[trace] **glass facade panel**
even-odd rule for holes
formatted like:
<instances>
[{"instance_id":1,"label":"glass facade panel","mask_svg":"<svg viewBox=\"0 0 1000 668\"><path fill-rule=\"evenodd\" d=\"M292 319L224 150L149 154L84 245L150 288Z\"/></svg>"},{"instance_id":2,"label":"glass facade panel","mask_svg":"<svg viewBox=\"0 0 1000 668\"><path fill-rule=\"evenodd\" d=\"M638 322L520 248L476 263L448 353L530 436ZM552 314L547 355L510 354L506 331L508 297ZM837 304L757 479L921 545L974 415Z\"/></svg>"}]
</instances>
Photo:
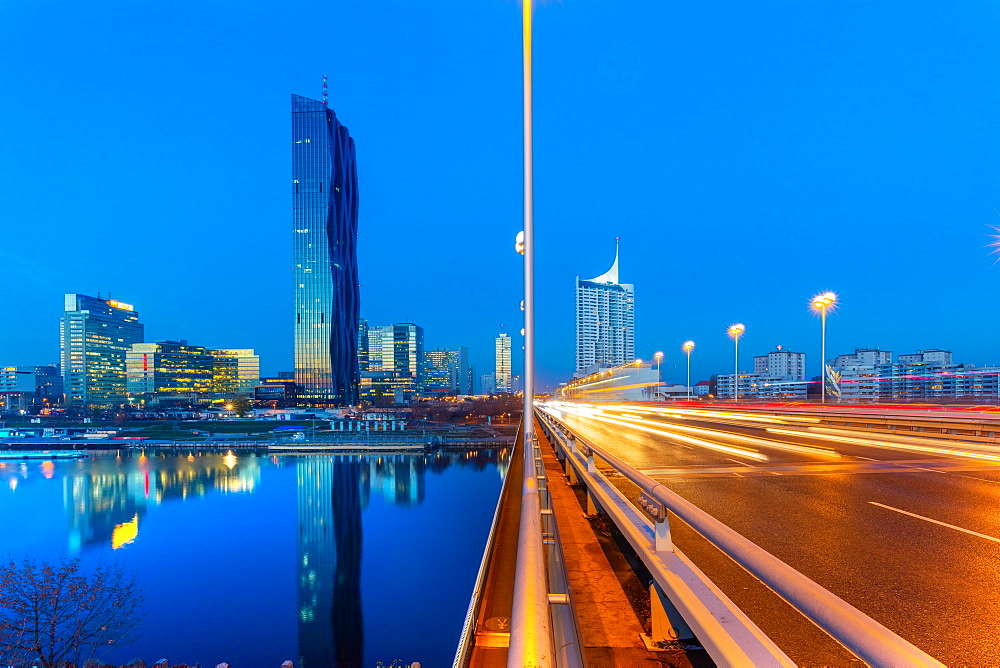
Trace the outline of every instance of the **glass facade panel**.
<instances>
[{"instance_id":1,"label":"glass facade panel","mask_svg":"<svg viewBox=\"0 0 1000 668\"><path fill-rule=\"evenodd\" d=\"M354 141L325 102L292 95L293 272L295 301L294 341L295 379L301 388L300 398L308 403L342 406L358 403L358 360L359 294L356 250L358 213L357 179Z\"/></svg>"}]
</instances>

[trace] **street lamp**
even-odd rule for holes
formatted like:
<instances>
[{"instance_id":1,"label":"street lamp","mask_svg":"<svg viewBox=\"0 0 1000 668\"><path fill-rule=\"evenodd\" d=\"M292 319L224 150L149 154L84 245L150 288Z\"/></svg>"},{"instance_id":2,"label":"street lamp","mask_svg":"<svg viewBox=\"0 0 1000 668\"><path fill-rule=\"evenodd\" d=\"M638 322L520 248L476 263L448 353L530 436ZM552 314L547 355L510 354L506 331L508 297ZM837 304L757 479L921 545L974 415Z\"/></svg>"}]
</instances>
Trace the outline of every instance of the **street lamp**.
<instances>
[{"instance_id":1,"label":"street lamp","mask_svg":"<svg viewBox=\"0 0 1000 668\"><path fill-rule=\"evenodd\" d=\"M687 398L689 402L691 399L691 388L690 361L691 353L695 346L695 342L689 340L682 343L682 350L687 354Z\"/></svg>"},{"instance_id":2,"label":"street lamp","mask_svg":"<svg viewBox=\"0 0 1000 668\"><path fill-rule=\"evenodd\" d=\"M656 387L658 388L662 386L661 366L660 366L663 354L660 350L653 354L657 364L657 383ZM656 393L654 389L653 398L655 400Z\"/></svg>"},{"instance_id":3,"label":"street lamp","mask_svg":"<svg viewBox=\"0 0 1000 668\"><path fill-rule=\"evenodd\" d=\"M837 295L829 291L814 296L811 301L811 305L814 310L819 312L821 316L821 403L825 403L826 369L825 342L826 318L827 312L835 308L837 300Z\"/></svg>"},{"instance_id":4,"label":"street lamp","mask_svg":"<svg viewBox=\"0 0 1000 668\"><path fill-rule=\"evenodd\" d=\"M745 326L741 323L737 323L730 326L727 332L730 337L733 338L735 347L734 370L734 388L733 395L734 403L738 401L738 346L739 340L745 331Z\"/></svg>"}]
</instances>

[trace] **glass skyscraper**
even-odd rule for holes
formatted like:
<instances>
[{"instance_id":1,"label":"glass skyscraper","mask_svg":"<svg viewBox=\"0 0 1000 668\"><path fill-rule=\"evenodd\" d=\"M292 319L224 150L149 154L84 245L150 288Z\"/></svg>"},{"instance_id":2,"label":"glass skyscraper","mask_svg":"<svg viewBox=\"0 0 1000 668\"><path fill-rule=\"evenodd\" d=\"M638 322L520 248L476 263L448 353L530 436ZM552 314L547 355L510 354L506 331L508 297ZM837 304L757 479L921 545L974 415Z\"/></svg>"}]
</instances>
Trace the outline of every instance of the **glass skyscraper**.
<instances>
[{"instance_id":1,"label":"glass skyscraper","mask_svg":"<svg viewBox=\"0 0 1000 668\"><path fill-rule=\"evenodd\" d=\"M325 102L292 95L293 264L295 305L294 344L295 381L301 388L300 398L308 403L341 406L358 403L359 370L358 364L359 296L357 253L358 194L354 140Z\"/></svg>"},{"instance_id":2,"label":"glass skyscraper","mask_svg":"<svg viewBox=\"0 0 1000 668\"><path fill-rule=\"evenodd\" d=\"M64 315L60 322L61 346L61 363L67 404L105 406L125 402L127 392L126 369L126 355L133 343L142 343L144 336L144 329L133 306L115 300L76 294L66 294L64 301Z\"/></svg>"}]
</instances>

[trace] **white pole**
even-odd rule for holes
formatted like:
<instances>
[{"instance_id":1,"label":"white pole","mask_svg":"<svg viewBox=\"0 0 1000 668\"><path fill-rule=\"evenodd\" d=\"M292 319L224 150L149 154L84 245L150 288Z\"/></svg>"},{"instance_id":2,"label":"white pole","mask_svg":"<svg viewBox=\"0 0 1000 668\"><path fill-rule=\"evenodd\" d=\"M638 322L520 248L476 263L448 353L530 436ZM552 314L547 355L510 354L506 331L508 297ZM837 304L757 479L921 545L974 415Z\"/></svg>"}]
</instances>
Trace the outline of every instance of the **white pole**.
<instances>
[{"instance_id":1,"label":"white pole","mask_svg":"<svg viewBox=\"0 0 1000 668\"><path fill-rule=\"evenodd\" d=\"M524 297L525 309L524 313L525 371L524 396L524 432L525 442L529 442L534 437L533 420L534 364L534 254L533 231L533 165L532 132L532 0L523 0L522 22L523 26L523 125L524 195Z\"/></svg>"},{"instance_id":2,"label":"white pole","mask_svg":"<svg viewBox=\"0 0 1000 668\"><path fill-rule=\"evenodd\" d=\"M734 403L738 401L738 349L739 333L734 338L735 350L734 373Z\"/></svg>"},{"instance_id":3,"label":"white pole","mask_svg":"<svg viewBox=\"0 0 1000 668\"><path fill-rule=\"evenodd\" d=\"M826 307L824 306L821 311L821 403L825 403L826 370L825 357L825 334L826 312Z\"/></svg>"},{"instance_id":4,"label":"white pole","mask_svg":"<svg viewBox=\"0 0 1000 668\"><path fill-rule=\"evenodd\" d=\"M687 353L687 397L688 401L691 401L691 392L690 371L691 353L690 349L686 351Z\"/></svg>"},{"instance_id":5,"label":"white pole","mask_svg":"<svg viewBox=\"0 0 1000 668\"><path fill-rule=\"evenodd\" d=\"M523 48L524 198L524 327L525 373L523 415L524 478L522 490L521 522L511 617L512 621L507 664L508 668L522 668L526 666L547 667L553 665L544 555L541 551L541 523L538 481L535 475L533 412L534 376L534 274L532 155L532 0L522 0Z\"/></svg>"}]
</instances>

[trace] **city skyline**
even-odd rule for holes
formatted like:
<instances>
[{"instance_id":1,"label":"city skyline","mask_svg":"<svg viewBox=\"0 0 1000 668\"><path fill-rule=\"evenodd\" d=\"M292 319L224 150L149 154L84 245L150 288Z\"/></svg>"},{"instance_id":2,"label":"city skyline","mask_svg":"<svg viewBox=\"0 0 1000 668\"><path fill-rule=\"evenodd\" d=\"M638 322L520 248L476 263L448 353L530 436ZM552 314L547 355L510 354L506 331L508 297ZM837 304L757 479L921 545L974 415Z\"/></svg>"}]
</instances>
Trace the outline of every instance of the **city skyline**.
<instances>
[{"instance_id":1,"label":"city skyline","mask_svg":"<svg viewBox=\"0 0 1000 668\"><path fill-rule=\"evenodd\" d=\"M835 289L842 307L829 318L828 350L876 345L903 350L943 347L983 365L1000 362L983 304L999 270L988 248L996 219L995 158L1000 141L988 131L1000 94L991 87L1000 49L987 38L998 19L980 4L960 3L961 11L906 5L777 8L723 4L691 8L575 5L540 5L536 18L539 386L554 385L572 372L572 300L564 282L595 262L592 250L618 235L644 306L636 316L636 357L662 350L664 379L681 380L685 368L680 342L694 339L693 379L726 367L731 347L723 332L729 322L746 322L745 346L766 349L780 343L818 359L819 325L804 304L818 290ZM519 222L520 128L514 120L519 83L517 13L507 2L347 8L336 19L352 27L334 53L294 37L293 18L260 3L229 33L215 30L233 19L218 8L182 9L167 18L153 8L120 13L112 23L94 22L85 43L77 26L103 16L62 2L5 7L3 55L19 63L0 120L22 130L2 154L8 177L0 188L0 207L9 221L0 254L9 271L0 305L26 325L0 333L3 362L25 366L55 362L48 310L67 292L122 294L142 306L150 339L186 338L221 347L232 324L250 312L265 374L291 368L289 290L282 282L292 258L283 232L287 214L287 90L319 94L322 73L331 74L331 103L363 141L364 207L358 259L366 317L378 322L413 320L439 335L430 346L470 345L476 369L490 369L491 351L473 342L489 340L501 322L510 326L517 351L520 258L509 250ZM249 270L259 280L251 291L197 279L197 295L164 276L199 276L206 266ZM73 101L78 124L64 130L36 100L48 98L53 73L58 71L62 99ZM149 72L157 72L155 101L136 120L120 110ZM581 164L602 165L607 197L579 197L579 186L593 177ZM240 91L240 115L230 112L233 72L254 72L254 87ZM579 148L593 131L594 109L599 110L604 140L582 161ZM42 155L64 156L45 167L60 190L29 176ZM156 143L137 140L152 123L166 139ZM397 42L410 45L405 64L387 54ZM664 41L655 26L677 26L675 39ZM466 305L463 319L452 318L445 303ZM914 298L897 307L903 278ZM159 61L165 42L172 44L169 67ZM906 34L934 34L929 42L907 41ZM148 246L160 251L148 259L137 250ZM190 253L193 240L211 254ZM446 286L448 298L424 286Z\"/></svg>"}]
</instances>

